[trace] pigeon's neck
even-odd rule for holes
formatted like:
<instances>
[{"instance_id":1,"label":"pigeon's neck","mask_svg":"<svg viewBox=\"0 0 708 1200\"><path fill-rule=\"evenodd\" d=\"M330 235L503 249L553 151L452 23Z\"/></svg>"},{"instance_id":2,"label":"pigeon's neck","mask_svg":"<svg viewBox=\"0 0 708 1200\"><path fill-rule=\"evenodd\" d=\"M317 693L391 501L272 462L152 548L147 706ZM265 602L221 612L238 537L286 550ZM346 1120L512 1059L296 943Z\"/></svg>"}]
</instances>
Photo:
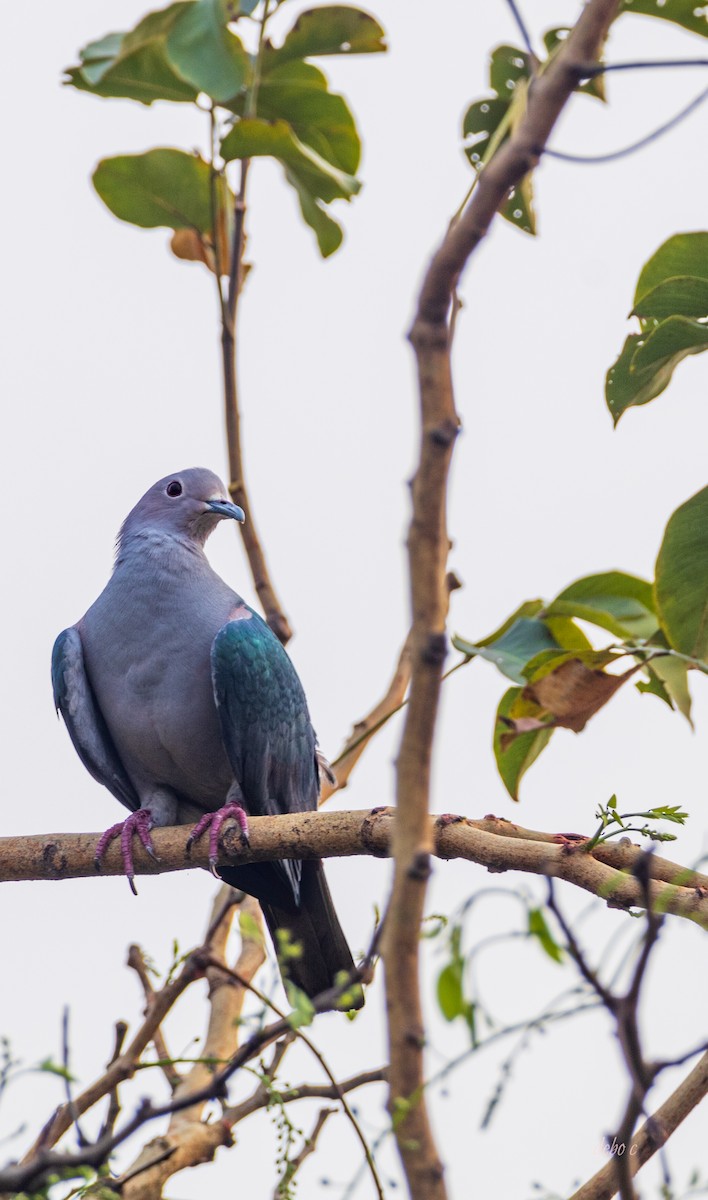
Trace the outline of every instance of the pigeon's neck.
<instances>
[{"instance_id":1,"label":"pigeon's neck","mask_svg":"<svg viewBox=\"0 0 708 1200\"><path fill-rule=\"evenodd\" d=\"M149 529L140 530L122 530L117 545L114 571L138 567L178 572L208 570L209 566L204 551L203 545L188 535Z\"/></svg>"}]
</instances>

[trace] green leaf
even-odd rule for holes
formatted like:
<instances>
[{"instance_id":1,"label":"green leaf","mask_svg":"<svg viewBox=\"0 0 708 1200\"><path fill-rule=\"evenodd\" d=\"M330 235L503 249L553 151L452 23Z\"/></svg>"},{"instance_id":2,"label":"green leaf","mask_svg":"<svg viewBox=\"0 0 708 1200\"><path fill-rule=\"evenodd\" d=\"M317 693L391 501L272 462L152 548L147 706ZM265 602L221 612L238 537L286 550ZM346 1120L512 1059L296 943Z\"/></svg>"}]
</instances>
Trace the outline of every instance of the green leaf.
<instances>
[{"instance_id":1,"label":"green leaf","mask_svg":"<svg viewBox=\"0 0 708 1200\"><path fill-rule=\"evenodd\" d=\"M670 382L675 363L661 365L657 368L651 367L640 372L631 370L635 353L644 340L641 334L632 334L627 337L619 358L609 370L606 377L605 394L606 402L613 419L615 426L625 411L631 407L644 405L660 395Z\"/></svg>"},{"instance_id":2,"label":"green leaf","mask_svg":"<svg viewBox=\"0 0 708 1200\"><path fill-rule=\"evenodd\" d=\"M501 672L516 683L525 683L523 669L528 661L544 650L558 650L559 646L544 622L535 618L521 617L495 641L485 644L472 644L458 637L453 637L453 645L459 650L470 657L479 656L496 665Z\"/></svg>"},{"instance_id":3,"label":"green leaf","mask_svg":"<svg viewBox=\"0 0 708 1200\"><path fill-rule=\"evenodd\" d=\"M361 143L353 116L343 96L328 91L326 78L322 72L312 64L299 61L279 62L272 57L266 60L266 66L258 91L256 116L271 121L282 119L287 121L300 141L308 145L329 163L351 175L358 169L361 152ZM241 97L229 107L242 116L245 109L245 98Z\"/></svg>"},{"instance_id":4,"label":"green leaf","mask_svg":"<svg viewBox=\"0 0 708 1200\"><path fill-rule=\"evenodd\" d=\"M461 964L456 961L451 961L439 974L437 984L437 993L438 1003L442 1014L447 1021L452 1021L459 1016L463 1016L465 1005L462 984L462 975Z\"/></svg>"},{"instance_id":5,"label":"green leaf","mask_svg":"<svg viewBox=\"0 0 708 1200\"><path fill-rule=\"evenodd\" d=\"M675 511L668 522L656 564L655 597L662 628L671 646L680 652L699 659L708 659L708 488L704 488Z\"/></svg>"},{"instance_id":6,"label":"green leaf","mask_svg":"<svg viewBox=\"0 0 708 1200\"><path fill-rule=\"evenodd\" d=\"M286 178L296 191L302 215L305 221L315 233L321 255L326 258L336 251L342 243L343 237L343 232L341 227L335 219L330 216L319 200L314 198L311 194L292 173L286 170Z\"/></svg>"},{"instance_id":7,"label":"green leaf","mask_svg":"<svg viewBox=\"0 0 708 1200\"><path fill-rule=\"evenodd\" d=\"M509 101L496 98L486 98L471 104L463 119L464 152L475 169L482 166L492 139L509 110Z\"/></svg>"},{"instance_id":8,"label":"green leaf","mask_svg":"<svg viewBox=\"0 0 708 1200\"><path fill-rule=\"evenodd\" d=\"M51 1074L62 1078L70 1082L75 1083L76 1079L64 1065L54 1062L51 1058L47 1057L39 1063L34 1070L39 1072Z\"/></svg>"},{"instance_id":9,"label":"green leaf","mask_svg":"<svg viewBox=\"0 0 708 1200\"><path fill-rule=\"evenodd\" d=\"M708 326L683 316L672 316L657 324L648 332L628 337L620 357L607 374L606 385L606 401L616 423L627 408L646 404L660 394L668 386L675 368L685 357L702 352L708 348Z\"/></svg>"},{"instance_id":10,"label":"green leaf","mask_svg":"<svg viewBox=\"0 0 708 1200\"><path fill-rule=\"evenodd\" d=\"M565 616L584 620L602 628L621 638L629 637L642 639L650 637L656 629L657 621L652 586L645 580L617 571L612 571L583 577L567 587L547 607L544 615L548 617Z\"/></svg>"},{"instance_id":11,"label":"green leaf","mask_svg":"<svg viewBox=\"0 0 708 1200\"><path fill-rule=\"evenodd\" d=\"M193 228L204 234L211 229L210 168L202 158L174 149L152 149L141 155L120 156L100 161L92 178L97 192L109 209L119 218L142 227Z\"/></svg>"},{"instance_id":12,"label":"green leaf","mask_svg":"<svg viewBox=\"0 0 708 1200\"><path fill-rule=\"evenodd\" d=\"M692 701L688 683L688 665L678 657L670 656L653 658L646 668L651 679L646 688L654 691L657 696L661 694L659 689L663 688L667 702L684 716L693 728L693 722L691 713ZM652 644L660 644L665 639L660 635L653 635ZM651 687L654 682L660 686L656 688Z\"/></svg>"},{"instance_id":13,"label":"green leaf","mask_svg":"<svg viewBox=\"0 0 708 1200\"><path fill-rule=\"evenodd\" d=\"M180 75L201 92L205 93L217 102L226 102L238 94L250 71L250 60L240 40L227 28L227 23L234 18L234 10L239 8L228 0L196 0L179 15L168 36L166 46L169 59Z\"/></svg>"},{"instance_id":14,"label":"green leaf","mask_svg":"<svg viewBox=\"0 0 708 1200\"><path fill-rule=\"evenodd\" d=\"M285 979L285 988L292 1011L287 1016L288 1025L294 1030L311 1025L315 1015L315 1009L311 1001L304 991L290 981Z\"/></svg>"},{"instance_id":15,"label":"green leaf","mask_svg":"<svg viewBox=\"0 0 708 1200\"><path fill-rule=\"evenodd\" d=\"M360 185L355 178L335 168L298 139L287 122L280 120L269 122L254 118L241 120L226 136L221 145L221 153L226 162L236 158L249 158L261 156L275 157L312 196L328 203L337 198L349 199L360 190Z\"/></svg>"},{"instance_id":16,"label":"green leaf","mask_svg":"<svg viewBox=\"0 0 708 1200\"><path fill-rule=\"evenodd\" d=\"M306 10L301 13L281 46L274 52L281 62L287 59L326 55L369 53L383 52L387 49L383 27L369 14L353 7L335 5Z\"/></svg>"},{"instance_id":17,"label":"green leaf","mask_svg":"<svg viewBox=\"0 0 708 1200\"><path fill-rule=\"evenodd\" d=\"M529 79L531 72L529 55L522 50L512 45L500 45L493 50L490 57L489 77L492 90L503 100L509 100L521 79Z\"/></svg>"},{"instance_id":18,"label":"green leaf","mask_svg":"<svg viewBox=\"0 0 708 1200\"><path fill-rule=\"evenodd\" d=\"M704 8L697 4L695 0L624 0L621 11L637 13L657 17L671 22L705 37L708 36L708 19Z\"/></svg>"},{"instance_id":19,"label":"green leaf","mask_svg":"<svg viewBox=\"0 0 708 1200\"><path fill-rule=\"evenodd\" d=\"M498 707L493 742L498 771L512 800L518 800L521 779L546 746L554 732L553 728L541 728L514 735L504 722L504 718L538 717L541 710L533 701L524 700L521 688L511 688L503 696Z\"/></svg>"},{"instance_id":20,"label":"green leaf","mask_svg":"<svg viewBox=\"0 0 708 1200\"><path fill-rule=\"evenodd\" d=\"M668 280L687 276L708 279L708 232L693 232L674 235L662 244L646 263L640 273L635 293L634 304L635 310L646 295ZM704 23L708 33L708 22Z\"/></svg>"},{"instance_id":21,"label":"green leaf","mask_svg":"<svg viewBox=\"0 0 708 1200\"><path fill-rule=\"evenodd\" d=\"M637 344L630 368L632 372L640 373L649 368L654 369L668 365L672 369L686 356L701 352L708 347L708 326L685 316L674 315L669 317L658 324Z\"/></svg>"},{"instance_id":22,"label":"green leaf","mask_svg":"<svg viewBox=\"0 0 708 1200\"><path fill-rule=\"evenodd\" d=\"M174 23L192 4L182 0L141 19L135 29L124 34L113 33L86 46L80 53L81 65L67 70L66 84L102 97L127 98L149 105L158 100L177 102L193 102L197 96L197 90L173 68L166 51L166 38Z\"/></svg>"},{"instance_id":23,"label":"green leaf","mask_svg":"<svg viewBox=\"0 0 708 1200\"><path fill-rule=\"evenodd\" d=\"M695 318L708 316L708 278L689 276L678 276L669 278L644 294L636 304L631 315L636 315L642 318L662 319L676 314Z\"/></svg>"},{"instance_id":24,"label":"green leaf","mask_svg":"<svg viewBox=\"0 0 708 1200\"><path fill-rule=\"evenodd\" d=\"M544 951L555 963L562 963L564 957L562 948L557 944L552 935L541 907L528 910L528 931L530 935L536 938Z\"/></svg>"}]
</instances>

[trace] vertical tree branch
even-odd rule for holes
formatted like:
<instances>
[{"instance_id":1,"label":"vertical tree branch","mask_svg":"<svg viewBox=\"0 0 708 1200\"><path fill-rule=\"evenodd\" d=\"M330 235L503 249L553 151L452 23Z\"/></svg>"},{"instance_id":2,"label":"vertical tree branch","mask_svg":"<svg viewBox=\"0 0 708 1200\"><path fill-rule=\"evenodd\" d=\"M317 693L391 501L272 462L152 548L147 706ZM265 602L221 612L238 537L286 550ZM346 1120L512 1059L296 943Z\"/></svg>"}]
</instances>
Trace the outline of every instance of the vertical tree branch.
<instances>
[{"instance_id":1,"label":"vertical tree branch","mask_svg":"<svg viewBox=\"0 0 708 1200\"><path fill-rule=\"evenodd\" d=\"M275 591L255 523L253 511L246 484L241 441L238 378L238 306L244 279L245 218L247 206L247 182L251 160L243 159L241 163L239 188L234 207L234 225L226 300L222 313L221 341L226 431L229 468L229 492L233 501L244 509L247 518L240 528L255 587L268 624L284 645L292 635L292 630ZM265 30L270 14L270 3L266 0L260 23L260 32L252 82L246 102L245 117L255 116L262 60L265 44Z\"/></svg>"},{"instance_id":2,"label":"vertical tree branch","mask_svg":"<svg viewBox=\"0 0 708 1200\"><path fill-rule=\"evenodd\" d=\"M429 1123L424 1096L423 1052L425 1037L419 991L419 935L433 846L429 814L431 758L446 644L446 600L444 582L449 543L446 524L447 479L459 421L455 408L450 355L453 296L463 268L513 186L536 166L554 124L581 76L581 65L595 61L619 6L619 0L589 0L569 38L544 72L531 82L527 110L516 129L483 171L473 195L457 221L453 222L426 271L410 336L417 362L421 423L419 460L412 488L413 510L408 539L412 611L412 676L409 703L397 767L397 814L393 833L394 879L382 947L386 973L388 1030L390 1049L390 1108L411 1196L416 1200L445 1200L443 1171Z\"/></svg>"}]
</instances>

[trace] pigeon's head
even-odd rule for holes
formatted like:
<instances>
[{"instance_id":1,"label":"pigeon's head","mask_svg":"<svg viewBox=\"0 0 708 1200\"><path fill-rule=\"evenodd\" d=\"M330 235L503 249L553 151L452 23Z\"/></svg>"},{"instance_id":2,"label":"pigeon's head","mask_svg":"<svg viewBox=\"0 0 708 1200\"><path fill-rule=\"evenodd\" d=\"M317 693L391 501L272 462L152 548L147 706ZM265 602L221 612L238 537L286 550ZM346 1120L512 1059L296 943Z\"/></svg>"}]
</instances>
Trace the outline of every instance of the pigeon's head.
<instances>
[{"instance_id":1,"label":"pigeon's head","mask_svg":"<svg viewBox=\"0 0 708 1200\"><path fill-rule=\"evenodd\" d=\"M227 491L220 479L212 472L203 468L191 468L165 477L154 484L143 496L125 520L119 535L119 547L135 535L148 533L187 538L202 545L221 519L230 518L242 522L246 519L243 510L229 499Z\"/></svg>"}]
</instances>

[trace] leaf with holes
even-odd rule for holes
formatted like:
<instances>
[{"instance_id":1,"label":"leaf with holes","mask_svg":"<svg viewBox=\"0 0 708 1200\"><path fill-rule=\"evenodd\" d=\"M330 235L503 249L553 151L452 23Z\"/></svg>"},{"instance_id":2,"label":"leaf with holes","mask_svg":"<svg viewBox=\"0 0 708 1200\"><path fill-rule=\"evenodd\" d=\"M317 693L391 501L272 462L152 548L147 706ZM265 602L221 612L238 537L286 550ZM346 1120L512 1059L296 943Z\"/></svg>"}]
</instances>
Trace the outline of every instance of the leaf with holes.
<instances>
[{"instance_id":1,"label":"leaf with holes","mask_svg":"<svg viewBox=\"0 0 708 1200\"><path fill-rule=\"evenodd\" d=\"M607 373L605 394L607 404L616 426L623 413L630 407L642 406L657 397L666 389L678 364L689 356L700 353L708 348L708 325L682 316L672 316L658 324L649 332L628 335L619 358Z\"/></svg>"},{"instance_id":2,"label":"leaf with holes","mask_svg":"<svg viewBox=\"0 0 708 1200\"><path fill-rule=\"evenodd\" d=\"M549 58L562 46L570 32L570 27L555 27L543 33L543 42ZM576 91L596 98L602 101L606 101L605 77L602 73L576 87Z\"/></svg>"},{"instance_id":3,"label":"leaf with holes","mask_svg":"<svg viewBox=\"0 0 708 1200\"><path fill-rule=\"evenodd\" d=\"M668 522L656 564L655 596L662 628L670 645L680 652L701 660L708 660L708 488L704 488L675 511Z\"/></svg>"},{"instance_id":4,"label":"leaf with holes","mask_svg":"<svg viewBox=\"0 0 708 1200\"><path fill-rule=\"evenodd\" d=\"M319 56L384 52L387 48L384 30L373 16L357 8L337 5L324 6L302 12L285 38L283 44L272 52L281 61Z\"/></svg>"},{"instance_id":5,"label":"leaf with holes","mask_svg":"<svg viewBox=\"0 0 708 1200\"><path fill-rule=\"evenodd\" d=\"M696 0L624 0L621 11L657 17L669 21L698 34L708 38L708 11L705 5L701 6Z\"/></svg>"}]
</instances>

